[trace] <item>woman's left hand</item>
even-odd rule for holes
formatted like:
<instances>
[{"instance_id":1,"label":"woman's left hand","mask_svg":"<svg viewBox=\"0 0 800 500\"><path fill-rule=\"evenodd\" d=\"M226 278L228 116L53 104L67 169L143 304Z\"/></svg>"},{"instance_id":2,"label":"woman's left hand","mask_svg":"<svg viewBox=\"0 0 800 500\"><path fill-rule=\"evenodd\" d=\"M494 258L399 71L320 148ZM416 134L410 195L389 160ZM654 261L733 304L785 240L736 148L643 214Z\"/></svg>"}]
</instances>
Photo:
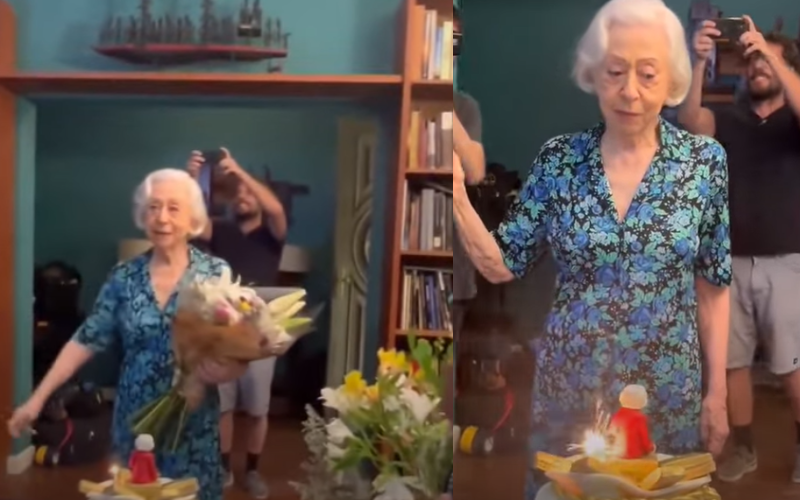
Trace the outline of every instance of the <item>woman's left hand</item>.
<instances>
[{"instance_id":1,"label":"woman's left hand","mask_svg":"<svg viewBox=\"0 0 800 500\"><path fill-rule=\"evenodd\" d=\"M701 416L701 435L704 442L709 453L716 457L720 455L727 440L729 433L729 426L727 410L727 397L723 394L709 393L703 401Z\"/></svg>"},{"instance_id":2,"label":"woman's left hand","mask_svg":"<svg viewBox=\"0 0 800 500\"><path fill-rule=\"evenodd\" d=\"M206 360L197 368L197 375L200 380L206 384L211 385L221 384L235 380L243 376L247 369L248 363L232 362L222 363L212 360Z\"/></svg>"}]
</instances>

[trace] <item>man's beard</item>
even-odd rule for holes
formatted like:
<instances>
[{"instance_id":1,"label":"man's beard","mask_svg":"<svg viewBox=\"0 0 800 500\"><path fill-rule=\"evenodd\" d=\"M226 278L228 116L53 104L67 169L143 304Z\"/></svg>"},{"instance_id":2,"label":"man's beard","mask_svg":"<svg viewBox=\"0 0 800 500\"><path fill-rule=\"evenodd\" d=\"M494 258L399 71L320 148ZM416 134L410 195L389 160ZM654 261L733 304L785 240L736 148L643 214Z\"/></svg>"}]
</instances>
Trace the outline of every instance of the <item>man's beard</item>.
<instances>
[{"instance_id":1,"label":"man's beard","mask_svg":"<svg viewBox=\"0 0 800 500\"><path fill-rule=\"evenodd\" d=\"M237 222L241 223L245 222L249 222L257 218L259 214L257 211L250 211L246 212L237 212L235 215Z\"/></svg>"},{"instance_id":2,"label":"man's beard","mask_svg":"<svg viewBox=\"0 0 800 500\"><path fill-rule=\"evenodd\" d=\"M774 98L780 95L783 91L782 87L778 84L770 84L767 88L763 89L755 90L749 87L748 89L749 93L749 97L751 101L756 102L761 102L769 100Z\"/></svg>"}]
</instances>

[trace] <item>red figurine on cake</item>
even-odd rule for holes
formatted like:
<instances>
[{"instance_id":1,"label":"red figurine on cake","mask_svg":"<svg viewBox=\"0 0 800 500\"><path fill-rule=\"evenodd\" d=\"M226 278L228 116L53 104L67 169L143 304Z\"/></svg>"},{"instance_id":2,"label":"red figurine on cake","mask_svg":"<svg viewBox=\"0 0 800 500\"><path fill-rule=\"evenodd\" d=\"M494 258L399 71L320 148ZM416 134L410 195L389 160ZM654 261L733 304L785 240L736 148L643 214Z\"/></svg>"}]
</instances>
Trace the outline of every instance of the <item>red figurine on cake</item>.
<instances>
[{"instance_id":1,"label":"red figurine on cake","mask_svg":"<svg viewBox=\"0 0 800 500\"><path fill-rule=\"evenodd\" d=\"M144 434L137 437L135 443L135 450L132 454L129 461L129 467L131 474L131 484L144 485L156 483L159 479L159 473L157 469L153 452L155 447L154 438L150 435Z\"/></svg>"},{"instance_id":2,"label":"red figurine on cake","mask_svg":"<svg viewBox=\"0 0 800 500\"><path fill-rule=\"evenodd\" d=\"M647 406L648 396L645 388L639 385L628 385L622 392L619 399L621 408L610 421L609 428L615 439L614 447L623 459L639 459L655 453L656 446L650 441L647 418L642 410Z\"/></svg>"}]
</instances>

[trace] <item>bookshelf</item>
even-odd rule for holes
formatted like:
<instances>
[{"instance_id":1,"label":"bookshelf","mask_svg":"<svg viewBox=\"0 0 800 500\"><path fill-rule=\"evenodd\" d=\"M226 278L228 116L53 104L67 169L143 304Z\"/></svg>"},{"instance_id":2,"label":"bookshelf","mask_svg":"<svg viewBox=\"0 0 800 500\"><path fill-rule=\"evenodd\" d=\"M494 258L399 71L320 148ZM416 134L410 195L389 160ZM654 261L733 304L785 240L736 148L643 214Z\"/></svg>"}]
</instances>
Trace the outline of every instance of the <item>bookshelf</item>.
<instances>
[{"instance_id":1,"label":"bookshelf","mask_svg":"<svg viewBox=\"0 0 800 500\"><path fill-rule=\"evenodd\" d=\"M408 335L434 339L452 339L452 319L447 299L452 289L453 265L452 239L454 235L452 217L452 154L453 88L452 33L453 5L451 0L407 0L404 23L405 28L403 101L400 116L397 163L398 167L388 194L389 202L394 208L387 220L387 247L384 319L385 343L386 347L402 347Z\"/></svg>"}]
</instances>

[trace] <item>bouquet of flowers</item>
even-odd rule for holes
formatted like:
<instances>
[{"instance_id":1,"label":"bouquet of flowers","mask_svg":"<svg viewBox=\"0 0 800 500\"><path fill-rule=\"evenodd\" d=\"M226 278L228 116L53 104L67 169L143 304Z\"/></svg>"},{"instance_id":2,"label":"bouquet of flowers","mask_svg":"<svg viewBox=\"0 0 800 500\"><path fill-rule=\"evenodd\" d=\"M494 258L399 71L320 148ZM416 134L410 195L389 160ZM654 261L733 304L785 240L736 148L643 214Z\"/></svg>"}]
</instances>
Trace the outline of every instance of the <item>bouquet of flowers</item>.
<instances>
[{"instance_id":1,"label":"bouquet of flowers","mask_svg":"<svg viewBox=\"0 0 800 500\"><path fill-rule=\"evenodd\" d=\"M306 441L312 458L304 466L308 476L308 483L294 485L304 500L374 500L439 500L448 480L453 461L452 426L439 407L444 388L442 368L452 356L452 350L440 342L417 341L412 339L410 353L381 350L378 354L380 364L378 374L373 384L369 386L359 371L349 373L340 387L322 389L322 398L324 406L338 413L337 418L327 421L310 408L305 428ZM359 493L358 482L367 484Z\"/></svg>"},{"instance_id":2,"label":"bouquet of flowers","mask_svg":"<svg viewBox=\"0 0 800 500\"><path fill-rule=\"evenodd\" d=\"M187 415L201 404L206 394L206 388L196 374L200 364L210 361L222 364L236 362L249 362L286 353L298 338L312 330L312 318L299 316L305 307L305 291L301 290L265 303L253 289L241 286L238 280L234 281L229 270L220 277L203 281L195 280L178 290L177 309L172 325L172 337L175 362L175 374L172 390L141 409L132 419L134 435L148 434L154 437L158 446L169 445L173 450L178 446Z\"/></svg>"}]
</instances>

